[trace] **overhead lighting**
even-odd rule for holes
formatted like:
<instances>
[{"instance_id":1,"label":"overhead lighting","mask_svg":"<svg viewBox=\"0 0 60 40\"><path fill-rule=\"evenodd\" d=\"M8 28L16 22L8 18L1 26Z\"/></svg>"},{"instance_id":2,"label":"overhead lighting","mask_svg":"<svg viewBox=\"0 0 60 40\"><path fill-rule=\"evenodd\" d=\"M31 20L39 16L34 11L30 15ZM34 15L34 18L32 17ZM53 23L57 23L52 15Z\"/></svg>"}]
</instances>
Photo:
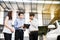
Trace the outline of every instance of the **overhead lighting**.
<instances>
[{"instance_id":1,"label":"overhead lighting","mask_svg":"<svg viewBox=\"0 0 60 40\"><path fill-rule=\"evenodd\" d=\"M18 9L17 13L21 12L25 12L26 11L22 8L18 8Z\"/></svg>"},{"instance_id":2,"label":"overhead lighting","mask_svg":"<svg viewBox=\"0 0 60 40\"><path fill-rule=\"evenodd\" d=\"M9 8L5 8L4 11L11 11L11 9Z\"/></svg>"},{"instance_id":3,"label":"overhead lighting","mask_svg":"<svg viewBox=\"0 0 60 40\"><path fill-rule=\"evenodd\" d=\"M60 4L60 1L37 1L25 0L21 1L23 0L15 0L17 1L13 0L8 0L14 2L20 2L29 3L33 2L31 3L40 3L45 4L43 3L48 4ZM5 1L9 1L7 0L2 0Z\"/></svg>"}]
</instances>

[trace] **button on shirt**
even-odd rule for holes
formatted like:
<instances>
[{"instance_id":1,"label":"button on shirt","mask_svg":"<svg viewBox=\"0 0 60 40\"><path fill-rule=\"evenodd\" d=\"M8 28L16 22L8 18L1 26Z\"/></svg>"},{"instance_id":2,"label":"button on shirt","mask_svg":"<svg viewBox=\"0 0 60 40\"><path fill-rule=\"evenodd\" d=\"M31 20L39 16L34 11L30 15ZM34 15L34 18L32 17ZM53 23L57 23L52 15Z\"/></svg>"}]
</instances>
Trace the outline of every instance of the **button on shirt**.
<instances>
[{"instance_id":1,"label":"button on shirt","mask_svg":"<svg viewBox=\"0 0 60 40\"><path fill-rule=\"evenodd\" d=\"M17 30L22 29L23 31L23 27L20 26L23 26L25 22L24 19L17 18L14 23L14 27L16 31Z\"/></svg>"}]
</instances>

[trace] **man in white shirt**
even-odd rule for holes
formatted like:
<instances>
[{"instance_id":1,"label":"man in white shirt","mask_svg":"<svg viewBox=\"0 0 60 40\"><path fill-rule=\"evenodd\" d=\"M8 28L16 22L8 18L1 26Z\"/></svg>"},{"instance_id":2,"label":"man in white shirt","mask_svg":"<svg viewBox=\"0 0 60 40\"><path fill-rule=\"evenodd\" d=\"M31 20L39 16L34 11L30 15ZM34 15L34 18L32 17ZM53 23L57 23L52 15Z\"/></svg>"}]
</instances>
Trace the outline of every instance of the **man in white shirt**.
<instances>
[{"instance_id":1,"label":"man in white shirt","mask_svg":"<svg viewBox=\"0 0 60 40\"><path fill-rule=\"evenodd\" d=\"M35 16L34 13L30 13L30 23L29 21L30 25L29 30L30 31L29 36L29 40L38 40L38 20L35 18L33 17Z\"/></svg>"}]
</instances>

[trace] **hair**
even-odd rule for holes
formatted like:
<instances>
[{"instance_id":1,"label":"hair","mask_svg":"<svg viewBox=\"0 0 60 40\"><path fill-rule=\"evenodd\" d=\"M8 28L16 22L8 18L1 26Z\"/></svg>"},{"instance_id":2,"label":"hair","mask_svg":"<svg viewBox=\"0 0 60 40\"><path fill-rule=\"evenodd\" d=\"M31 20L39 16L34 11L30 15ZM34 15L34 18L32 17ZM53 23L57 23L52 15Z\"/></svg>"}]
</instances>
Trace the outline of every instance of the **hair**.
<instances>
[{"instance_id":1,"label":"hair","mask_svg":"<svg viewBox=\"0 0 60 40\"><path fill-rule=\"evenodd\" d=\"M22 14L24 14L24 12L19 12L18 15L19 16Z\"/></svg>"},{"instance_id":2,"label":"hair","mask_svg":"<svg viewBox=\"0 0 60 40\"><path fill-rule=\"evenodd\" d=\"M9 20L12 20L12 11L9 11L7 16L9 17Z\"/></svg>"},{"instance_id":3,"label":"hair","mask_svg":"<svg viewBox=\"0 0 60 40\"><path fill-rule=\"evenodd\" d=\"M31 12L30 15L31 16L35 16L35 14Z\"/></svg>"}]
</instances>

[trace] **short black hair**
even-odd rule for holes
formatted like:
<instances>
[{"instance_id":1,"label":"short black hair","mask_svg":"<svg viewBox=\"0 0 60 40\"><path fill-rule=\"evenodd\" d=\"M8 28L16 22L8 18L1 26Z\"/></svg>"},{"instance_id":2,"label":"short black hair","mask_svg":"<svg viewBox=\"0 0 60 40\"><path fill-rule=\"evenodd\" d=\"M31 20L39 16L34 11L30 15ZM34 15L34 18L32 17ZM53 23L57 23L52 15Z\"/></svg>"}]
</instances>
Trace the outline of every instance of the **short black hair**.
<instances>
[{"instance_id":1,"label":"short black hair","mask_svg":"<svg viewBox=\"0 0 60 40\"><path fill-rule=\"evenodd\" d=\"M24 12L20 12L19 11L18 16L20 16L20 14L24 14Z\"/></svg>"},{"instance_id":2,"label":"short black hair","mask_svg":"<svg viewBox=\"0 0 60 40\"><path fill-rule=\"evenodd\" d=\"M30 13L30 16L35 16L35 14L34 13Z\"/></svg>"}]
</instances>

